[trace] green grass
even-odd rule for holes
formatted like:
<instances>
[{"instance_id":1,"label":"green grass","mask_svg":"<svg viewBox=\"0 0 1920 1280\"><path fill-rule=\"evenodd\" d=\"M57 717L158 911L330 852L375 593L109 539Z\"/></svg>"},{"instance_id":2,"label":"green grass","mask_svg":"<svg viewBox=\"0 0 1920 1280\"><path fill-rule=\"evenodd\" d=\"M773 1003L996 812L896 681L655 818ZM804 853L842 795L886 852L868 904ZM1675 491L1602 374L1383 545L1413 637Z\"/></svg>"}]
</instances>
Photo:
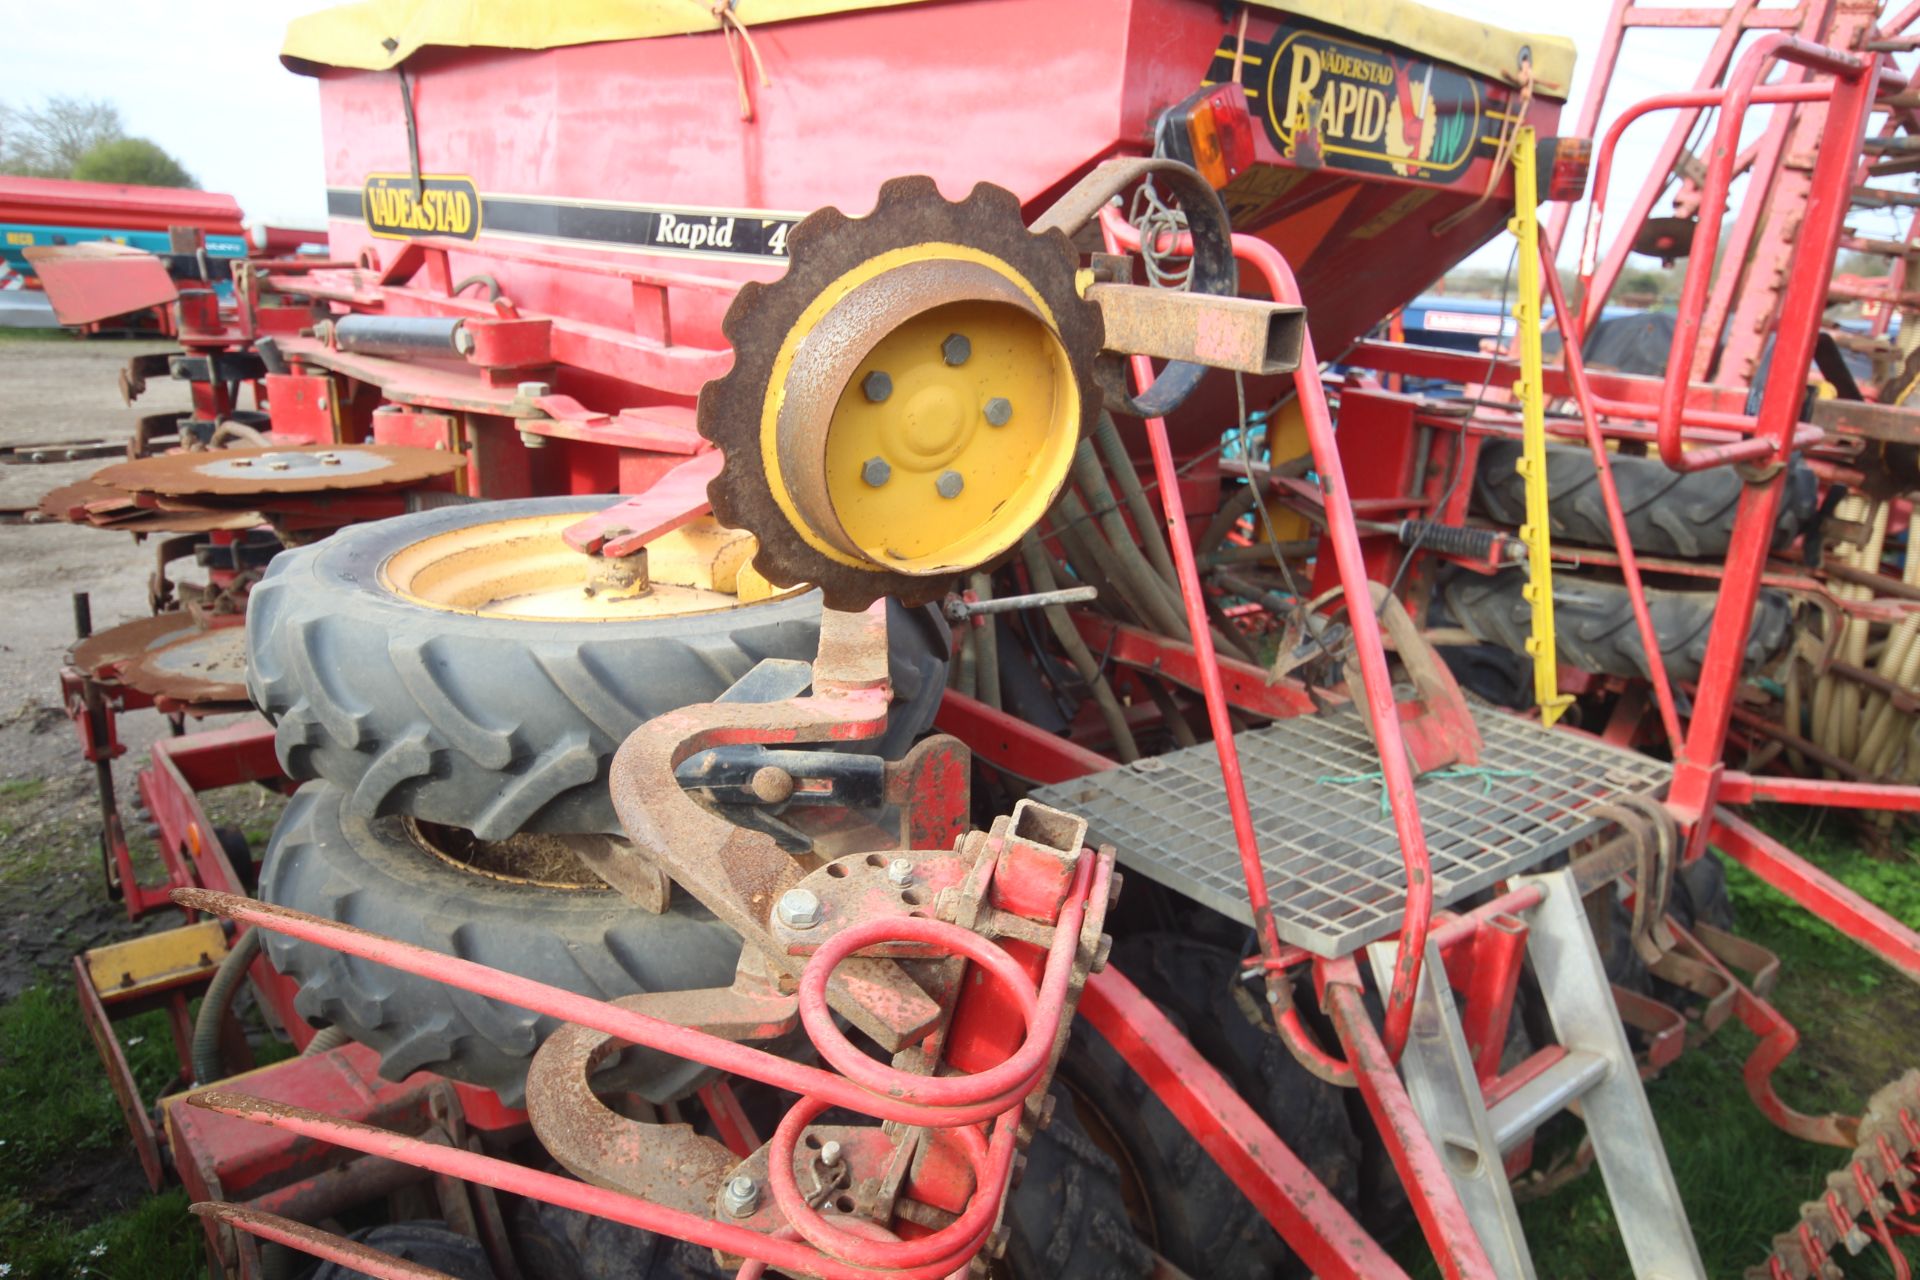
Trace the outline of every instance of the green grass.
<instances>
[{"instance_id":1,"label":"green grass","mask_svg":"<svg viewBox=\"0 0 1920 1280\"><path fill-rule=\"evenodd\" d=\"M41 984L0 1009L0 1141L7 1155L0 1162L0 1194L30 1194L48 1171L74 1156L116 1147L124 1134L122 1117L80 1017L76 997L66 989ZM164 1016L153 1012L119 1024L120 1037L136 1076L150 1096L171 1082L176 1065Z\"/></svg>"},{"instance_id":2,"label":"green grass","mask_svg":"<svg viewBox=\"0 0 1920 1280\"><path fill-rule=\"evenodd\" d=\"M181 1280L202 1274L203 1259L183 1191L142 1199L132 1207L93 1221L77 1220L70 1202L96 1179L103 1164L134 1161L122 1116L82 1022L75 996L66 988L43 983L0 1008L0 1263L10 1267L6 1280L85 1276L132 1280ZM155 1011L116 1024L142 1094L150 1100L173 1082L176 1062L164 1015Z\"/></svg>"},{"instance_id":3,"label":"green grass","mask_svg":"<svg viewBox=\"0 0 1920 1280\"><path fill-rule=\"evenodd\" d=\"M38 798L44 790L45 779L31 778L0 780L0 802L19 803L30 803Z\"/></svg>"},{"instance_id":4,"label":"green grass","mask_svg":"<svg viewBox=\"0 0 1920 1280\"><path fill-rule=\"evenodd\" d=\"M93 1225L76 1228L62 1220L48 1217L21 1200L0 1200L0 1257L12 1268L7 1279L97 1277L106 1280L194 1280L205 1275L205 1256L198 1227L187 1211L188 1196L178 1187L145 1199L132 1208Z\"/></svg>"},{"instance_id":5,"label":"green grass","mask_svg":"<svg viewBox=\"0 0 1920 1280\"><path fill-rule=\"evenodd\" d=\"M76 340L76 335L62 328L19 328L0 326L0 344L22 342L44 342L63 341L70 342Z\"/></svg>"}]
</instances>

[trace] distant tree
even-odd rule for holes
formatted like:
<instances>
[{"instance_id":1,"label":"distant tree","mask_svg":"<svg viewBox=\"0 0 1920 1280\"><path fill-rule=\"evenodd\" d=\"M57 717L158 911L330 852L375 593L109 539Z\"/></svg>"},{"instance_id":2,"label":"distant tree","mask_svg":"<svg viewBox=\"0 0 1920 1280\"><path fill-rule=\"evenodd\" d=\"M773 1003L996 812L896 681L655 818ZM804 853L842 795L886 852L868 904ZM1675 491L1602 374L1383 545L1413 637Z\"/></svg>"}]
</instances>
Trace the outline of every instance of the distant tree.
<instances>
[{"instance_id":1,"label":"distant tree","mask_svg":"<svg viewBox=\"0 0 1920 1280\"><path fill-rule=\"evenodd\" d=\"M101 144L126 136L118 108L104 100L52 95L36 108L0 103L0 173L39 177L68 178L81 158Z\"/></svg>"},{"instance_id":2,"label":"distant tree","mask_svg":"<svg viewBox=\"0 0 1920 1280\"><path fill-rule=\"evenodd\" d=\"M125 137L99 143L81 157L73 166L70 176L75 180L108 183L120 183L161 187L198 188L198 182L175 158L156 144L144 138Z\"/></svg>"},{"instance_id":3,"label":"distant tree","mask_svg":"<svg viewBox=\"0 0 1920 1280\"><path fill-rule=\"evenodd\" d=\"M1841 255L1836 266L1837 273L1877 279L1890 274L1892 259L1882 255L1850 251Z\"/></svg>"}]
</instances>

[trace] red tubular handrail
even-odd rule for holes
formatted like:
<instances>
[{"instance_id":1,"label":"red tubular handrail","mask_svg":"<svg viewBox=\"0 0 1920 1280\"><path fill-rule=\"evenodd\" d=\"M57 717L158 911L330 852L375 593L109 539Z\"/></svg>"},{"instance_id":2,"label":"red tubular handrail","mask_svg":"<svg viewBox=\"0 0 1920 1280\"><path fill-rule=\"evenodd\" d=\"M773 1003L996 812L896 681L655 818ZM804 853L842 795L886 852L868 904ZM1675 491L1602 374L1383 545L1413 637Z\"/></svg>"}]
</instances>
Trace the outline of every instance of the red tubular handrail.
<instances>
[{"instance_id":1,"label":"red tubular handrail","mask_svg":"<svg viewBox=\"0 0 1920 1280\"><path fill-rule=\"evenodd\" d=\"M1405 909L1394 979L1386 998L1383 1039L1396 1060L1406 1041L1431 918L1433 895L1430 859L1415 797L1410 759L1405 746L1353 512L1311 337L1307 335L1294 381L1328 514L1327 532L1346 599L1367 701L1406 874ZM1164 421L1150 418L1146 426L1175 561L1251 905L1267 955L1276 956L1279 949L1257 836L1254 830L1174 464ZM1253 236L1233 235L1234 253L1260 269L1275 302L1298 304L1301 296L1289 264L1273 245ZM1139 251L1140 235L1111 205L1101 211L1101 224L1110 250ZM1192 238L1182 235L1171 239L1170 251L1191 254Z\"/></svg>"},{"instance_id":2,"label":"red tubular handrail","mask_svg":"<svg viewBox=\"0 0 1920 1280\"><path fill-rule=\"evenodd\" d=\"M759 1257L775 1267L832 1280L944 1280L966 1259L885 1271L845 1264L801 1243L648 1201L642 1198L482 1154L279 1103L221 1090L190 1094L191 1105L333 1145L423 1168L432 1172L745 1257Z\"/></svg>"},{"instance_id":3,"label":"red tubular handrail","mask_svg":"<svg viewBox=\"0 0 1920 1280\"><path fill-rule=\"evenodd\" d=\"M1591 287L1595 272L1615 151L1627 127L1654 111L1720 106L1726 92L1725 88L1670 93L1651 96L1624 109L1606 132L1594 163L1592 187L1577 273L1584 305L1577 329L1583 336L1601 313L1605 299L1593 296ZM1761 85L1750 100L1759 103L1788 103L1818 101L1831 97L1831 85L1823 84ZM1743 419L1719 424L1744 428L1751 425L1750 420Z\"/></svg>"},{"instance_id":4,"label":"red tubular handrail","mask_svg":"<svg viewBox=\"0 0 1920 1280\"><path fill-rule=\"evenodd\" d=\"M1083 851L1057 919L1038 987L1014 958L986 938L946 922L909 917L877 919L847 928L820 948L801 972L801 1019L824 1057L849 1072L843 1076L541 983L301 913L203 890L177 890L175 902L299 938L477 994L545 1013L644 1046L740 1074L803 1096L782 1120L771 1145L769 1179L776 1201L807 1245L798 1245L625 1195L584 1210L795 1270L794 1256L806 1258L800 1271L855 1280L882 1274L895 1280L931 1280L963 1267L980 1249L999 1214L1010 1174L1022 1110L1059 1037L1088 903L1111 891L1112 859ZM1005 1061L975 1074L942 1077L915 1075L866 1059L833 1024L826 1000L826 982L838 964L865 947L901 940L948 948L991 972L1013 998L1026 1024L1022 1044ZM807 1204L792 1175L794 1148L808 1122L830 1106L947 1131L958 1141L975 1176L974 1192L962 1214L945 1228L912 1240L880 1240L830 1224ZM223 1106L202 1102L231 1114L367 1151L387 1142L392 1157L444 1173L412 1139L316 1115L298 1117L271 1104ZM511 1164L474 1165L476 1181L576 1209L584 1206L546 1193L555 1185ZM972 1127L991 1118L996 1121L989 1141ZM521 1180L511 1187L495 1179L504 1176Z\"/></svg>"},{"instance_id":5,"label":"red tubular handrail","mask_svg":"<svg viewBox=\"0 0 1920 1280\"><path fill-rule=\"evenodd\" d=\"M934 1127L951 1127L993 1119L1011 1103L1004 1090L981 1102L949 1107L914 1101L912 1090L875 1093L838 1074L559 988L303 913L234 895L184 888L171 894L177 905L261 927L453 987L575 1023L623 1040L756 1080L790 1092L821 1097L833 1104L878 1118ZM1068 969L1078 944L1094 859L1084 858L1061 914L1047 964L1051 972L1061 951ZM1043 981L1031 1034L1048 1042L1064 1013L1064 987ZM928 1077L905 1077L922 1086Z\"/></svg>"},{"instance_id":6,"label":"red tubular handrail","mask_svg":"<svg viewBox=\"0 0 1920 1280\"><path fill-rule=\"evenodd\" d=\"M1696 349L1712 271L1746 112L1754 100L1766 101L1758 80L1774 60L1793 62L1817 72L1852 78L1867 71L1868 62L1781 33L1757 39L1735 67L1722 91L1722 107L1708 165L1698 223L1679 300L1672 350L1689 354ZM1717 448L1688 452L1682 440L1682 414L1687 395L1690 370L1687 361L1669 361L1656 420L1656 435L1662 462L1676 471L1693 471L1737 461L1757 461L1787 454L1795 437L1793 424L1785 423L1779 439L1757 437ZM1799 377L1797 370L1778 371L1784 376Z\"/></svg>"}]
</instances>

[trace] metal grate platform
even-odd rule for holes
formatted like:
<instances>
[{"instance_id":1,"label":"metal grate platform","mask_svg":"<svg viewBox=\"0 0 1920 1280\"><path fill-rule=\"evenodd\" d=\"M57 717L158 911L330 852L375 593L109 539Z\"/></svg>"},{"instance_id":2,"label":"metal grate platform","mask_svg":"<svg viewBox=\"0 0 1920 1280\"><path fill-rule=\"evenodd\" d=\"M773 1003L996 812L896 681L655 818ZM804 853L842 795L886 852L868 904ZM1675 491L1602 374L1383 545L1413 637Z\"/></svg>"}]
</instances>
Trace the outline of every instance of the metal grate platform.
<instances>
[{"instance_id":1,"label":"metal grate platform","mask_svg":"<svg viewBox=\"0 0 1920 1280\"><path fill-rule=\"evenodd\" d=\"M1383 810L1378 756L1354 706L1303 716L1239 734L1237 740L1281 939L1320 955L1339 956L1399 929L1406 879L1391 815ZM1533 866L1602 828L1589 807L1633 793L1659 795L1670 780L1671 766L1583 735L1478 707L1475 718L1485 741L1480 774L1422 777L1415 787L1432 860L1436 908ZM1086 817L1089 843L1115 845L1122 865L1250 925L1252 921L1215 750L1207 743L1032 792L1033 798ZM1339 783L1330 779L1371 774L1365 781Z\"/></svg>"}]
</instances>

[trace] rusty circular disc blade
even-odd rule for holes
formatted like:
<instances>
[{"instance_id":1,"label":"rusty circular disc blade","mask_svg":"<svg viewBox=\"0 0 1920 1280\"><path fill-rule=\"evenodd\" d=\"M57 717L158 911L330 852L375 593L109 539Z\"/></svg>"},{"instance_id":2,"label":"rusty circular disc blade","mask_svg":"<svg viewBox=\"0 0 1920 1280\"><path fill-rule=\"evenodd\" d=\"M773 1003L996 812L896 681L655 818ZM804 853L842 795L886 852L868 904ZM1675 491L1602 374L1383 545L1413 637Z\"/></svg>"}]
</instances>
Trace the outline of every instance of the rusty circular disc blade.
<instances>
[{"instance_id":1,"label":"rusty circular disc blade","mask_svg":"<svg viewBox=\"0 0 1920 1280\"><path fill-rule=\"evenodd\" d=\"M124 490L91 479L55 488L39 499L38 510L41 515L56 520L82 522L87 518L85 509L89 504L110 501L130 503L130 495Z\"/></svg>"},{"instance_id":2,"label":"rusty circular disc blade","mask_svg":"<svg viewBox=\"0 0 1920 1280\"><path fill-rule=\"evenodd\" d=\"M258 511L225 509L219 510L144 510L123 518L97 519L91 522L94 527L117 532L144 533L196 533L218 531L243 531L266 523L266 518Z\"/></svg>"},{"instance_id":3,"label":"rusty circular disc blade","mask_svg":"<svg viewBox=\"0 0 1920 1280\"><path fill-rule=\"evenodd\" d=\"M75 643L68 651L67 659L70 665L97 679L117 678L119 668L153 650L188 639L201 629L188 614L177 610L137 619L99 631Z\"/></svg>"},{"instance_id":4,"label":"rusty circular disc blade","mask_svg":"<svg viewBox=\"0 0 1920 1280\"><path fill-rule=\"evenodd\" d=\"M121 683L152 696L193 703L245 703L246 636L244 627L235 625L200 631L192 636L148 650L119 669Z\"/></svg>"},{"instance_id":5,"label":"rusty circular disc blade","mask_svg":"<svg viewBox=\"0 0 1920 1280\"><path fill-rule=\"evenodd\" d=\"M108 466L91 479L129 491L174 496L204 495L241 497L264 494L292 494L405 485L452 473L466 463L463 454L408 446L346 445L338 446L293 446L171 453Z\"/></svg>"}]
</instances>

